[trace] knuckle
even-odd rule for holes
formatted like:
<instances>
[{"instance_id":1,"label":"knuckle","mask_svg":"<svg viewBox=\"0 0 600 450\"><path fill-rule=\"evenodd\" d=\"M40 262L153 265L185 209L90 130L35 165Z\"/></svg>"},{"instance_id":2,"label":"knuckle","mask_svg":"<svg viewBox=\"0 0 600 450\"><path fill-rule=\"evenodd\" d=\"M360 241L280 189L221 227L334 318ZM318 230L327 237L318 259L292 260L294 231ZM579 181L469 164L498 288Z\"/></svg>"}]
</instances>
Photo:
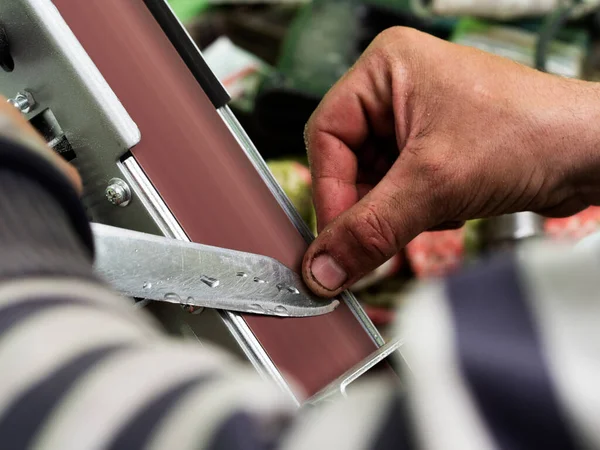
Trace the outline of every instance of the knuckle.
<instances>
[{"instance_id":1,"label":"knuckle","mask_svg":"<svg viewBox=\"0 0 600 450\"><path fill-rule=\"evenodd\" d=\"M415 37L419 32L413 29L399 26L395 26L387 29L378 34L365 53L365 58L370 66L381 73L383 71L389 73L390 81L394 84L396 89L401 89L402 92L407 93L412 91L417 83L417 79L414 75L415 63L421 55L415 49L419 41ZM398 80L400 83L393 83L393 80Z\"/></svg>"},{"instance_id":2,"label":"knuckle","mask_svg":"<svg viewBox=\"0 0 600 450\"><path fill-rule=\"evenodd\" d=\"M405 59L410 56L415 54L416 50L423 39L422 33L414 29L400 26L395 26L387 29L378 34L369 48L376 54L387 59L390 63L399 59Z\"/></svg>"},{"instance_id":3,"label":"knuckle","mask_svg":"<svg viewBox=\"0 0 600 450\"><path fill-rule=\"evenodd\" d=\"M368 55L370 59L380 59L386 61L390 59L390 57L393 53L393 48L397 47L402 41L400 34L403 32L396 27L390 28L383 31L376 36L369 47Z\"/></svg>"},{"instance_id":4,"label":"knuckle","mask_svg":"<svg viewBox=\"0 0 600 450\"><path fill-rule=\"evenodd\" d=\"M378 34L376 38L376 42L384 45L401 43L407 40L413 39L418 32L412 28L401 26L393 26L384 30Z\"/></svg>"},{"instance_id":5,"label":"knuckle","mask_svg":"<svg viewBox=\"0 0 600 450\"><path fill-rule=\"evenodd\" d=\"M397 252L397 243L395 231L387 219L383 217L375 211L373 207L367 207L365 211L348 217L345 226L346 230L350 236L365 254L366 257L372 260L378 260L387 259L392 256Z\"/></svg>"}]
</instances>

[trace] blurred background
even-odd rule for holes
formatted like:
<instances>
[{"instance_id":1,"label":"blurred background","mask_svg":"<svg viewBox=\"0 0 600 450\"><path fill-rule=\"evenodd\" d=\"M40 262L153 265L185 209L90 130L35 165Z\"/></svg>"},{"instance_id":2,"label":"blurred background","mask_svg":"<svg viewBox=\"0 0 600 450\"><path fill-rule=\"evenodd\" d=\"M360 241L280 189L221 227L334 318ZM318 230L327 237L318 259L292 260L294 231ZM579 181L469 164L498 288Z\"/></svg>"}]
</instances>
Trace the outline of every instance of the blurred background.
<instances>
[{"instance_id":1,"label":"blurred background","mask_svg":"<svg viewBox=\"0 0 600 450\"><path fill-rule=\"evenodd\" d=\"M535 68L562 76L600 81L600 0L335 0L169 0L171 6L198 45L209 65L232 97L231 108L269 165L273 173L306 221L315 230L315 219L311 199L311 183L303 141L304 125L324 94L355 61L375 36L388 27L399 25L413 27L445 39L501 55ZM385 335L391 319L391 307L401 301L407 286L414 280L446 274L495 250L509 248L521 240L545 237L563 240L578 240L600 229L600 208L591 208L573 217L547 220L528 212L484 221L472 221L460 230L424 233L408 245L405 250L352 288L373 321Z\"/></svg>"}]
</instances>

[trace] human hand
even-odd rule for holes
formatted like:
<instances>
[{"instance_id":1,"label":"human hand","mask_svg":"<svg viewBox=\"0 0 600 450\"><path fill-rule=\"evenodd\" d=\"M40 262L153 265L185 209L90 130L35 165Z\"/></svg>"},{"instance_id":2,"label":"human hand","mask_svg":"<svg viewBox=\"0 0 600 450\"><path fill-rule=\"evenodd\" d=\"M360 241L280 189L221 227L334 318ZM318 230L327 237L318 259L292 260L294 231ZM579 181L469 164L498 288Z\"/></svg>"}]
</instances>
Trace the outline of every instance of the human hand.
<instances>
[{"instance_id":1,"label":"human hand","mask_svg":"<svg viewBox=\"0 0 600 450\"><path fill-rule=\"evenodd\" d=\"M76 169L51 149L47 144L43 138L37 131L16 108L7 102L6 98L0 96L0 136L14 141L31 149L50 162L65 174L79 193L82 191L82 181Z\"/></svg>"},{"instance_id":2,"label":"human hand","mask_svg":"<svg viewBox=\"0 0 600 450\"><path fill-rule=\"evenodd\" d=\"M598 88L591 83L565 79L538 72L508 60L475 49L459 46L410 29L392 28L378 36L355 65L327 94L307 124L305 136L313 180L313 198L317 214L319 234L305 255L303 269L305 281L315 293L327 297L336 295L398 252L422 231L460 225L465 220L528 210L551 216L570 215L600 201L598 174L600 159L596 150L600 136L600 99Z\"/></svg>"}]
</instances>

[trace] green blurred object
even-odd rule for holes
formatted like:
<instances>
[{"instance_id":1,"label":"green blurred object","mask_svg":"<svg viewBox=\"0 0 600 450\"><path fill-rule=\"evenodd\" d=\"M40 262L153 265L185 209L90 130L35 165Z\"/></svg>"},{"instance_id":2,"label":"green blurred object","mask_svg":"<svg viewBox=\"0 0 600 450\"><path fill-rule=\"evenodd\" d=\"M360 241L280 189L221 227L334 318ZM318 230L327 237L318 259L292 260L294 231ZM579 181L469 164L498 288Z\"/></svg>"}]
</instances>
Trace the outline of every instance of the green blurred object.
<instances>
[{"instance_id":1,"label":"green blurred object","mask_svg":"<svg viewBox=\"0 0 600 450\"><path fill-rule=\"evenodd\" d=\"M329 89L351 66L374 37L383 30L395 25L402 25L425 28L432 32L437 28L440 33L450 33L456 21L452 19L438 18L423 20L412 14L409 0L314 0L301 9L289 29L281 50L280 58L277 67L279 74L265 89L270 87L284 91L301 93L308 96L322 97Z\"/></svg>"},{"instance_id":2,"label":"green blurred object","mask_svg":"<svg viewBox=\"0 0 600 450\"><path fill-rule=\"evenodd\" d=\"M362 303L375 307L393 309L398 307L401 303L404 297L402 294L410 284L410 280L405 277L398 277L382 280L381 282L361 291L357 292L357 296Z\"/></svg>"},{"instance_id":3,"label":"green blurred object","mask_svg":"<svg viewBox=\"0 0 600 450\"><path fill-rule=\"evenodd\" d=\"M263 81L256 99L255 113L262 126L268 130L268 134L281 142L280 148L289 148L288 143L294 139L292 153L299 154L304 151L302 139L304 124L323 96L337 80L345 73L361 53L357 45L361 20L359 11L362 7L358 2L338 0L317 0L302 8L289 28L281 48L280 57L274 73Z\"/></svg>"},{"instance_id":4,"label":"green blurred object","mask_svg":"<svg viewBox=\"0 0 600 450\"><path fill-rule=\"evenodd\" d=\"M281 148L286 148L288 154L300 154L304 152L302 134L305 123L324 95L332 86L356 61L377 34L390 27L400 25L417 28L445 39L452 31L455 21L447 19L421 18L412 13L408 0L314 0L302 7L291 24L282 45L275 72L263 81L255 105L255 113L258 121L272 139L276 140Z\"/></svg>"},{"instance_id":5,"label":"green blurred object","mask_svg":"<svg viewBox=\"0 0 600 450\"><path fill-rule=\"evenodd\" d=\"M538 40L538 35L532 23L528 28L467 18L459 22L451 38L454 43L475 47L485 51L506 57L522 64L532 67L536 67L536 55ZM581 78L589 44L589 36L587 31L583 29L564 29L548 44L545 58L548 72L558 75L574 78Z\"/></svg>"},{"instance_id":6,"label":"green blurred object","mask_svg":"<svg viewBox=\"0 0 600 450\"><path fill-rule=\"evenodd\" d=\"M293 157L279 160L272 160L267 162L268 167L275 178L307 225L310 227L313 234L316 234L316 216L312 201L311 178L309 170L305 159Z\"/></svg>"},{"instance_id":7,"label":"green blurred object","mask_svg":"<svg viewBox=\"0 0 600 450\"><path fill-rule=\"evenodd\" d=\"M322 96L331 86L332 82L340 77L348 69L351 62L359 56L353 37L360 27L360 15L356 12L360 5L354 2L332 0L307 5L299 14L290 28L284 43L278 69L285 77L284 87L302 92L309 95Z\"/></svg>"},{"instance_id":8,"label":"green blurred object","mask_svg":"<svg viewBox=\"0 0 600 450\"><path fill-rule=\"evenodd\" d=\"M465 259L468 260L472 259L476 257L480 254L481 248L481 236L480 231L482 220L480 219L474 219L466 222L465 226L464 247L464 251Z\"/></svg>"},{"instance_id":9,"label":"green blurred object","mask_svg":"<svg viewBox=\"0 0 600 450\"><path fill-rule=\"evenodd\" d=\"M208 0L168 0L169 3L175 14L179 19L182 23L186 23L190 22L194 19L203 11L209 7Z\"/></svg>"}]
</instances>

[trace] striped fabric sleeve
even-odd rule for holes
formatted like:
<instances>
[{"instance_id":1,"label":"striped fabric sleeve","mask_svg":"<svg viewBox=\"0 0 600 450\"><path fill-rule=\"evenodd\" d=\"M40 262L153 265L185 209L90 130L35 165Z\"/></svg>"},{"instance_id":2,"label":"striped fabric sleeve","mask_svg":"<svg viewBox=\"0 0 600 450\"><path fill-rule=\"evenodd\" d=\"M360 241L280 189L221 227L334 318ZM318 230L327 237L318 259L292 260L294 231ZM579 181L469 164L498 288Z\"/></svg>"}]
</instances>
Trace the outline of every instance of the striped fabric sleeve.
<instances>
[{"instance_id":1,"label":"striped fabric sleeve","mask_svg":"<svg viewBox=\"0 0 600 450\"><path fill-rule=\"evenodd\" d=\"M600 448L597 414L600 401L596 380L600 378L600 336L596 323L600 307L597 300L599 261L594 254L577 254L567 249L525 248L519 257L508 253L450 278L419 285L398 316L398 333L403 336L402 384L372 377L359 383L347 399L298 410L286 394L217 348L166 338L151 318L93 278L90 262L61 206L39 184L0 169L0 198L12 189L13 201L0 201L0 444L1 449L215 449L240 450L329 448L336 449L443 449ZM46 225L52 232L44 233L44 227L18 226L21 221ZM3 258L9 248L13 264Z\"/></svg>"},{"instance_id":2,"label":"striped fabric sleeve","mask_svg":"<svg viewBox=\"0 0 600 450\"><path fill-rule=\"evenodd\" d=\"M600 247L584 253L571 247L537 242L523 245L516 254L507 253L447 279L419 286L399 316L398 323L405 340L403 356L411 371L406 374L407 394L417 445L421 448L441 449L446 448L474 449L600 448L600 425L597 412L600 407L600 329L597 324L600 314Z\"/></svg>"}]
</instances>

